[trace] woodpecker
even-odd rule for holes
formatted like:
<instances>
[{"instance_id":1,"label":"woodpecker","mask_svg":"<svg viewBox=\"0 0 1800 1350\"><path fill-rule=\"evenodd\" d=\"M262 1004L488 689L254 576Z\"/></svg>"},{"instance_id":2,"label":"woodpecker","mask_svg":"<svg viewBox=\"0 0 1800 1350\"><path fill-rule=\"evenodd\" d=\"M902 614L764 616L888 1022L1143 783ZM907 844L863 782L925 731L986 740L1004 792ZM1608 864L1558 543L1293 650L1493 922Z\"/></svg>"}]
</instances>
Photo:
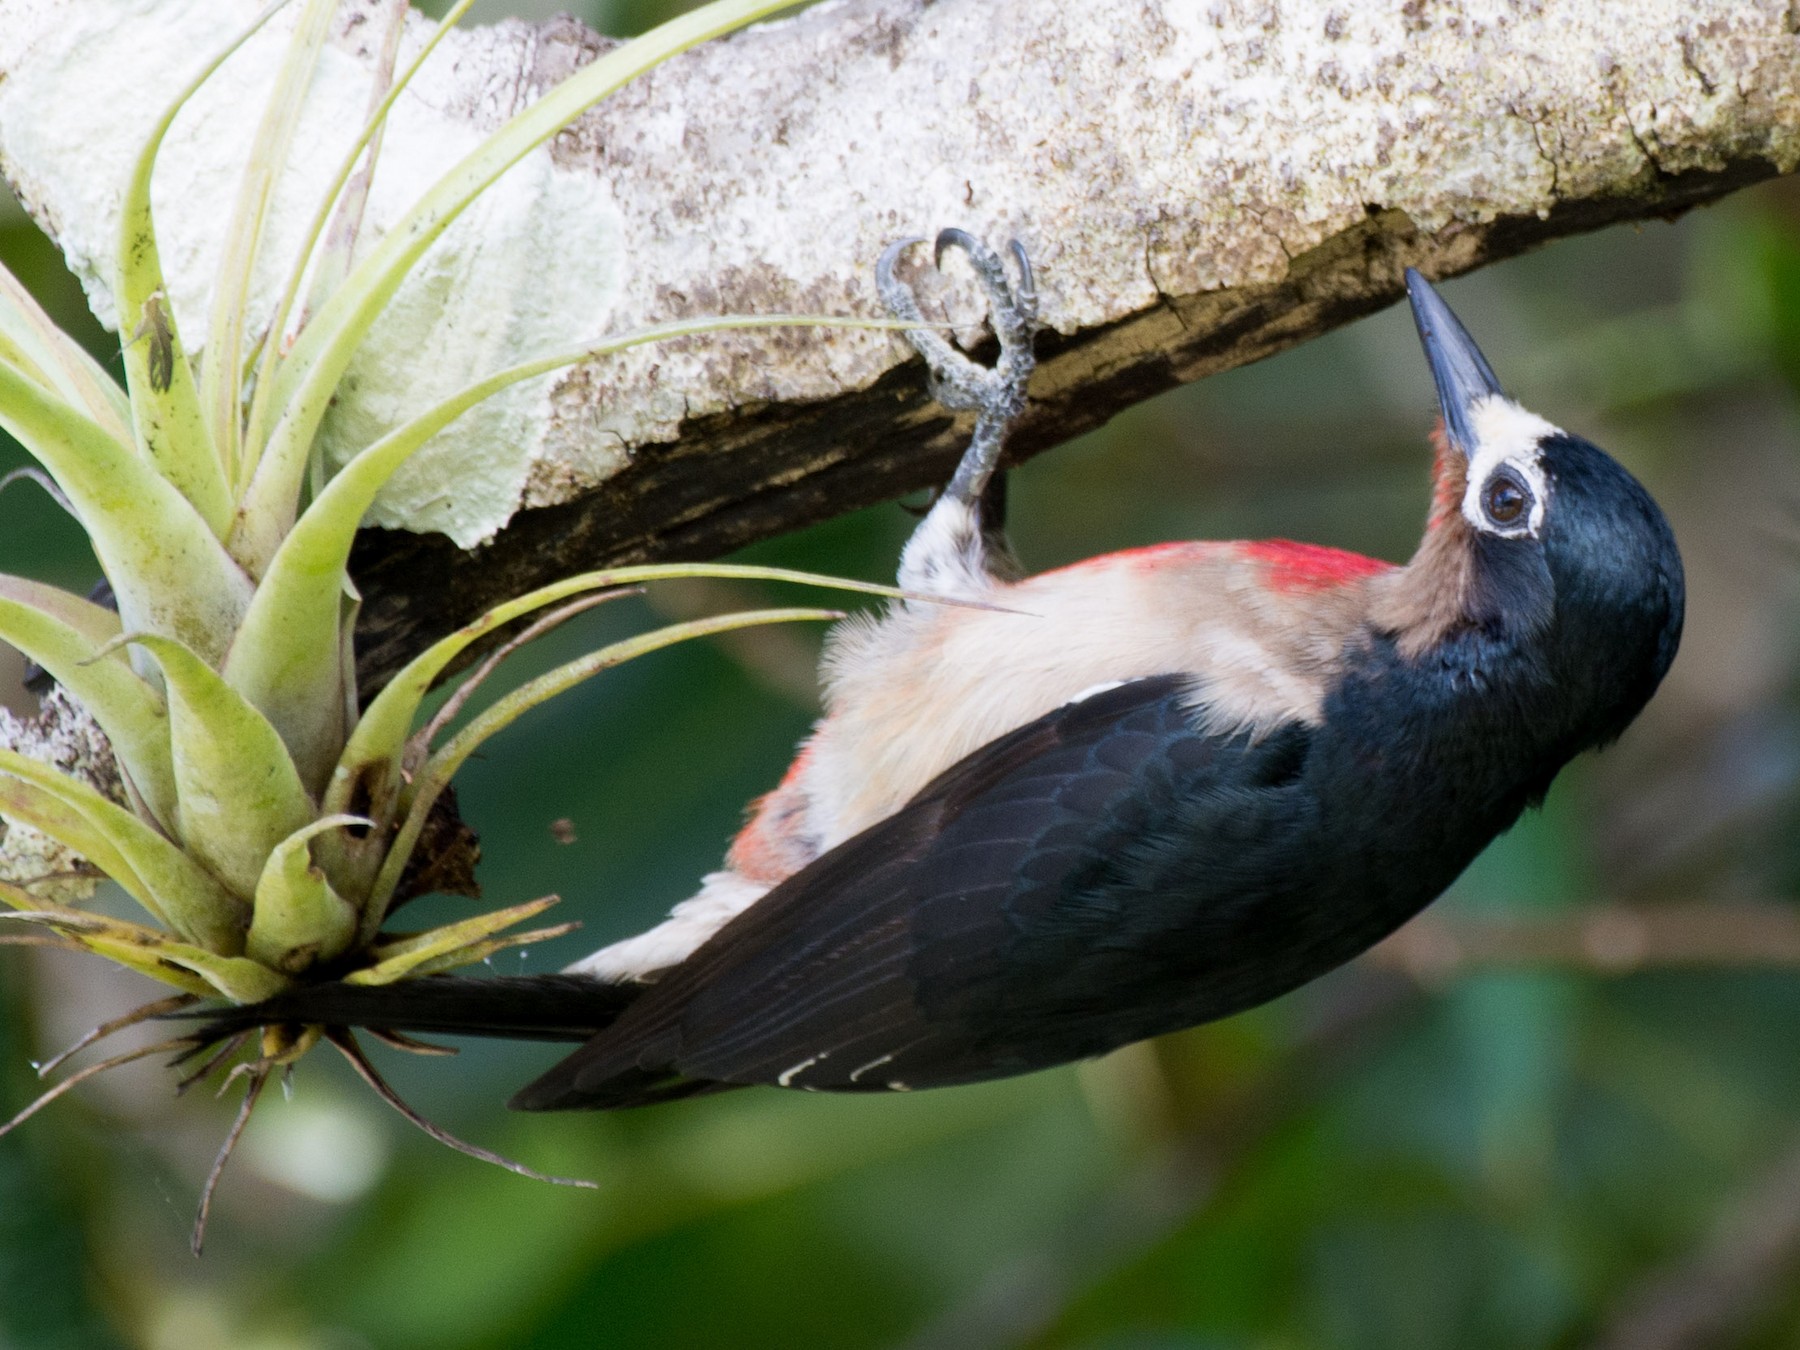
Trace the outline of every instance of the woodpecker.
<instances>
[{"instance_id":1,"label":"woodpecker","mask_svg":"<svg viewBox=\"0 0 1800 1350\"><path fill-rule=\"evenodd\" d=\"M928 327L908 331L942 404L978 414L968 452L902 552L898 584L916 596L834 629L822 665L825 713L779 786L757 803L721 868L655 929L599 950L559 975L480 979L441 976L377 989L325 983L219 1015L204 1038L273 1023L577 1040L581 1046L512 1099L522 1110L619 1109L756 1084L832 1092L907 1091L1023 1074L1229 1015L1287 992L1359 954L1425 907L1583 751L1616 739L1652 695L1676 653L1684 611L1683 571L1671 529L1647 491L1609 455L1509 400L1474 342L1429 282L1409 268L1405 283L1442 412L1424 540L1404 566L1290 541L1174 543L1115 553L1022 579L996 518L1003 433L1024 405L1038 301L1024 249L1011 245L1012 265L972 235L951 229L936 244L965 254L987 294L1001 355L991 369L969 360ZM889 247L876 267L880 292L897 317L922 321L914 294L895 272L909 239Z\"/></svg>"}]
</instances>

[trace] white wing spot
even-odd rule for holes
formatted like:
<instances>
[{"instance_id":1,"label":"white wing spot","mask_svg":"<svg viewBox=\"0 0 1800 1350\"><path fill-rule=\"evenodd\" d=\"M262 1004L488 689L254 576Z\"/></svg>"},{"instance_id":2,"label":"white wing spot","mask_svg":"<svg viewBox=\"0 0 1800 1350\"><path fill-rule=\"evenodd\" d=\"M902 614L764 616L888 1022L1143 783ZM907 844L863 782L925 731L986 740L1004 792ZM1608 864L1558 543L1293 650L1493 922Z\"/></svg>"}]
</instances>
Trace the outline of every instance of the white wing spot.
<instances>
[{"instance_id":1,"label":"white wing spot","mask_svg":"<svg viewBox=\"0 0 1800 1350\"><path fill-rule=\"evenodd\" d=\"M825 1053L821 1053L805 1060L783 1071L777 1078L777 1083L780 1087L787 1088L793 1086L792 1079L798 1074L813 1066L825 1057Z\"/></svg>"},{"instance_id":2,"label":"white wing spot","mask_svg":"<svg viewBox=\"0 0 1800 1350\"><path fill-rule=\"evenodd\" d=\"M855 1082L866 1072L881 1065L891 1062L896 1056L892 1053L888 1053L861 1066L848 1075L848 1081Z\"/></svg>"}]
</instances>

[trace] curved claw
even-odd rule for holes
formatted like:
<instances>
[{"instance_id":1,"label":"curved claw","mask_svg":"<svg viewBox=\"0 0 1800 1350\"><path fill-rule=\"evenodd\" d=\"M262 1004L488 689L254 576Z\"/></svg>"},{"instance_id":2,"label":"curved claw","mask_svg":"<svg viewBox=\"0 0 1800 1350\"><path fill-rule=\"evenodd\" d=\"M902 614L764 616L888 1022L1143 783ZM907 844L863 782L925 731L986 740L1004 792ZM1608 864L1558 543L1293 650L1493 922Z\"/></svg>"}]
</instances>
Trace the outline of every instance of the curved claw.
<instances>
[{"instance_id":1,"label":"curved claw","mask_svg":"<svg viewBox=\"0 0 1800 1350\"><path fill-rule=\"evenodd\" d=\"M877 287L883 302L894 317L904 321L926 323L913 289L895 275L894 269L899 257L908 247L926 242L921 236L896 240L884 249L876 264ZM979 369L966 361L938 331L922 328L904 330L903 337L926 362L935 386L945 372L958 369L958 363Z\"/></svg>"},{"instance_id":2,"label":"curved claw","mask_svg":"<svg viewBox=\"0 0 1800 1350\"><path fill-rule=\"evenodd\" d=\"M1019 270L1020 279L1016 294L1016 307L1028 324L1035 324L1038 314L1038 295L1032 266L1023 244L1016 238L1009 241L1009 249Z\"/></svg>"},{"instance_id":3,"label":"curved claw","mask_svg":"<svg viewBox=\"0 0 1800 1350\"><path fill-rule=\"evenodd\" d=\"M1019 272L1016 286L1008 276L1001 257L982 240L959 227L941 229L933 242L933 264L941 270L945 253L952 248L960 249L967 257L989 297L992 323L1005 354L1018 347L1028 346L1038 313L1038 298L1034 274L1023 244L1015 238L1007 245ZM925 240L916 236L893 241L884 249L875 266L878 289L891 312L900 319L924 321L912 288L899 280L894 270L902 251ZM933 354L921 352L934 367L944 363Z\"/></svg>"},{"instance_id":4,"label":"curved claw","mask_svg":"<svg viewBox=\"0 0 1800 1350\"><path fill-rule=\"evenodd\" d=\"M912 290L894 275L894 268L901 254L910 247L927 241L922 237L916 236L895 240L883 250L876 264L876 274L878 290L890 311L898 318L924 322Z\"/></svg>"},{"instance_id":5,"label":"curved claw","mask_svg":"<svg viewBox=\"0 0 1800 1350\"><path fill-rule=\"evenodd\" d=\"M933 397L948 409L978 411L974 435L943 497L973 507L979 500L997 465L1005 429L1025 405L1025 389L1035 364L1032 343L1038 308L1035 280L1024 246L1015 239L1008 244L1019 273L1015 285L1000 254L968 231L953 227L942 230L934 240L934 264L941 268L946 251L959 248L969 260L989 301L991 324L1000 345L1000 357L992 368L972 361L937 333L924 328L906 330L906 339L928 363ZM888 245L876 265L878 287L890 311L903 320L923 322L915 293L893 274L900 252L921 240L909 238Z\"/></svg>"},{"instance_id":6,"label":"curved claw","mask_svg":"<svg viewBox=\"0 0 1800 1350\"><path fill-rule=\"evenodd\" d=\"M956 227L948 227L941 230L934 241L934 265L941 269L944 254L951 247L961 248L979 266L984 256L992 258L991 252L984 243L966 231Z\"/></svg>"},{"instance_id":7,"label":"curved claw","mask_svg":"<svg viewBox=\"0 0 1800 1350\"><path fill-rule=\"evenodd\" d=\"M902 252L908 248L926 241L924 236L910 236L893 241L883 251L877 263L878 275L891 280L893 266Z\"/></svg>"}]
</instances>

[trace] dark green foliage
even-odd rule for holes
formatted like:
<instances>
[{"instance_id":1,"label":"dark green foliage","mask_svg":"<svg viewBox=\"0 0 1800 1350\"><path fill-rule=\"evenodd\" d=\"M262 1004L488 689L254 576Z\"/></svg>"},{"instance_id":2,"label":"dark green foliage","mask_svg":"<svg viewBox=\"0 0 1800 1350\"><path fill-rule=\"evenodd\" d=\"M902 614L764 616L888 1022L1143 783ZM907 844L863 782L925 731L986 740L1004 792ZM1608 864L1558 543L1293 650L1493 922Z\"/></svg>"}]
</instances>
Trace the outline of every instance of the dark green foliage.
<instances>
[{"instance_id":1,"label":"dark green foliage","mask_svg":"<svg viewBox=\"0 0 1800 1350\"><path fill-rule=\"evenodd\" d=\"M87 1151L70 1143L68 1121L60 1132L15 1133L0 1140L0 1346L25 1350L108 1350L121 1344L90 1297L91 1274L78 1196L83 1184L75 1167ZM23 1103L36 1088L26 1060L32 1022L24 995L17 953L0 950L0 1103Z\"/></svg>"}]
</instances>

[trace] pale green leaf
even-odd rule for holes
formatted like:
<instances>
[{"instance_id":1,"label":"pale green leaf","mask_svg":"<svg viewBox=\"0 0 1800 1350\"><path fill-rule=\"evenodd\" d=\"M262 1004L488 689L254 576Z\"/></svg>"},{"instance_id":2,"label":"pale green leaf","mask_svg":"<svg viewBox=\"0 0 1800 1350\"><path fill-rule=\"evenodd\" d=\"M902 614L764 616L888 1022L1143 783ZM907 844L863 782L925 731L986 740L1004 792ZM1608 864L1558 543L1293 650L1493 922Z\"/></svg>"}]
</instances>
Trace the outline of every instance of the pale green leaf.
<instances>
[{"instance_id":1,"label":"pale green leaf","mask_svg":"<svg viewBox=\"0 0 1800 1350\"><path fill-rule=\"evenodd\" d=\"M122 630L121 620L114 610L54 586L27 578L0 573L0 596L31 607L74 631L85 641L98 648L112 642Z\"/></svg>"},{"instance_id":2,"label":"pale green leaf","mask_svg":"<svg viewBox=\"0 0 1800 1350\"><path fill-rule=\"evenodd\" d=\"M907 593L894 587L781 568L719 563L684 563L623 566L577 575L537 589L493 609L429 647L394 676L364 711L350 736L326 794L324 810L360 809L366 802L378 817L385 814L384 800L395 789L402 751L426 695L443 673L466 650L502 626L571 597L600 590L666 580L701 579L775 581L891 598L907 598Z\"/></svg>"},{"instance_id":3,"label":"pale green leaf","mask_svg":"<svg viewBox=\"0 0 1800 1350\"><path fill-rule=\"evenodd\" d=\"M334 202L347 217L361 210L351 199L358 191L350 181L366 148L369 160L358 175L359 181L372 173L381 133L394 102L443 39L470 8L474 0L457 0L400 74L380 96L359 135L342 160L327 192L322 196L306 231L269 329L271 339L265 343L246 424L243 461L245 475L233 487L237 494L246 491L265 439L283 357L283 340L314 254L333 219ZM323 304L344 280L349 268L348 242L328 239L325 256L320 257L315 272L314 309ZM399 13L390 27L390 36L404 30L405 0L398 0ZM333 255L334 246L345 249L342 258Z\"/></svg>"},{"instance_id":4,"label":"pale green leaf","mask_svg":"<svg viewBox=\"0 0 1800 1350\"><path fill-rule=\"evenodd\" d=\"M276 183L287 161L301 109L340 0L308 0L289 42L247 158L215 278L208 332L208 353L201 381L200 401L224 475L222 485L228 499L237 475L242 413L244 323L254 269Z\"/></svg>"},{"instance_id":5,"label":"pale green leaf","mask_svg":"<svg viewBox=\"0 0 1800 1350\"><path fill-rule=\"evenodd\" d=\"M77 911L26 910L25 912L0 914L0 921L19 922L51 930L80 950L109 959L148 978L203 998L219 997L220 989L185 966L163 962L156 956L156 942L148 940L131 940L109 931L83 931L83 920L96 917ZM153 939L157 936L152 930L142 929L145 938ZM8 899L0 893L0 900Z\"/></svg>"},{"instance_id":6,"label":"pale green leaf","mask_svg":"<svg viewBox=\"0 0 1800 1350\"><path fill-rule=\"evenodd\" d=\"M31 295L4 266L0 266L0 358L20 367L63 400L80 409L122 444L132 439L130 411L123 391L98 362L77 342L61 330Z\"/></svg>"},{"instance_id":7,"label":"pale green leaf","mask_svg":"<svg viewBox=\"0 0 1800 1350\"><path fill-rule=\"evenodd\" d=\"M581 923L572 921L548 927L474 942L419 962L407 970L407 978L416 979L431 975L443 974L485 961L494 954L504 950L540 944L565 936L581 927Z\"/></svg>"},{"instance_id":8,"label":"pale green leaf","mask_svg":"<svg viewBox=\"0 0 1800 1350\"><path fill-rule=\"evenodd\" d=\"M121 615L128 626L178 638L211 661L220 658L248 603L252 585L187 499L94 420L49 393L14 368L0 362L0 423L43 465L74 506L118 598Z\"/></svg>"},{"instance_id":9,"label":"pale green leaf","mask_svg":"<svg viewBox=\"0 0 1800 1350\"><path fill-rule=\"evenodd\" d=\"M157 919L167 922L153 893L104 831L95 825L76 805L24 779L0 771L0 817L17 824L29 826L75 852L121 886L134 899Z\"/></svg>"},{"instance_id":10,"label":"pale green leaf","mask_svg":"<svg viewBox=\"0 0 1800 1350\"><path fill-rule=\"evenodd\" d=\"M250 957L280 971L294 975L320 961L328 961L347 951L359 928L356 908L333 889L322 870L313 864L309 848L313 838L323 832L350 826L370 826L367 818L336 814L316 821L282 841L270 855L256 889L253 918L245 949Z\"/></svg>"},{"instance_id":11,"label":"pale green leaf","mask_svg":"<svg viewBox=\"0 0 1800 1350\"><path fill-rule=\"evenodd\" d=\"M92 622L90 630L118 629L117 616L54 588L0 574L0 637L39 664L81 702L106 734L123 769L156 819L167 826L174 823L175 792L169 746L169 727L161 694L134 673L121 657L100 655L105 639L96 642L93 632L82 632L47 610L74 611L88 617L80 605L112 622Z\"/></svg>"},{"instance_id":12,"label":"pale green leaf","mask_svg":"<svg viewBox=\"0 0 1800 1350\"><path fill-rule=\"evenodd\" d=\"M829 621L843 616L834 610L791 608L742 612L676 624L603 647L524 684L479 714L430 759L401 800L406 817L364 906L365 939L371 923L378 923L393 895L433 804L463 763L481 744L531 709L606 669L679 642L747 627L799 621Z\"/></svg>"},{"instance_id":13,"label":"pale green leaf","mask_svg":"<svg viewBox=\"0 0 1800 1350\"><path fill-rule=\"evenodd\" d=\"M831 621L844 617L841 611L812 608L777 608L713 616L672 625L610 645L571 661L516 688L477 716L429 760L420 781L448 782L472 753L490 738L513 723L518 717L608 668L671 645L742 628L792 622Z\"/></svg>"},{"instance_id":14,"label":"pale green leaf","mask_svg":"<svg viewBox=\"0 0 1800 1350\"><path fill-rule=\"evenodd\" d=\"M187 354L180 341L177 320L168 300L151 202L151 182L159 147L180 110L217 68L286 2L275 0L203 65L164 110L135 159L122 204L119 229L117 294L122 355L138 441L157 470L193 507L215 538L224 539L234 519L234 506L224 464L209 432Z\"/></svg>"},{"instance_id":15,"label":"pale green leaf","mask_svg":"<svg viewBox=\"0 0 1800 1350\"><path fill-rule=\"evenodd\" d=\"M404 87L424 57L472 5L472 0L461 0L440 22L412 64L395 81L395 67L410 8L406 0L389 0L388 21L375 60L368 118L351 155L346 160L344 169L355 163L355 154L367 148L361 166L335 180L331 191L321 199L321 209L337 204L321 234L308 235L306 252L310 255L315 244L318 248L303 313L318 310L349 274L374 174L382 148L387 111L398 88Z\"/></svg>"},{"instance_id":16,"label":"pale green leaf","mask_svg":"<svg viewBox=\"0 0 1800 1350\"><path fill-rule=\"evenodd\" d=\"M138 925L88 912L38 901L0 919L37 924L71 937L86 948L160 982L206 997L221 995L240 1004L259 1002L291 987L287 978L248 958L222 956ZM0 899L16 906L16 899L0 894Z\"/></svg>"},{"instance_id":17,"label":"pale green leaf","mask_svg":"<svg viewBox=\"0 0 1800 1350\"><path fill-rule=\"evenodd\" d=\"M283 743L270 723L188 648L167 638L132 634L126 639L150 651L162 668L167 689L179 835L185 847L236 895L253 896L268 858L279 844L314 819L316 812Z\"/></svg>"},{"instance_id":18,"label":"pale green leaf","mask_svg":"<svg viewBox=\"0 0 1800 1350\"><path fill-rule=\"evenodd\" d=\"M507 928L536 916L559 902L559 897L549 896L517 906L490 912L414 935L384 943L371 950L377 963L347 975L344 982L377 986L392 983L415 973L420 967L468 948Z\"/></svg>"},{"instance_id":19,"label":"pale green leaf","mask_svg":"<svg viewBox=\"0 0 1800 1350\"><path fill-rule=\"evenodd\" d=\"M99 836L103 856L115 857L119 872L108 872L154 915L182 937L215 952L232 956L240 953L248 917L247 907L180 849L146 823L91 788L18 753L0 749L0 774L23 781L72 811L85 825L80 838L64 838L55 832L56 821L24 820L103 866L101 860L83 849Z\"/></svg>"}]
</instances>

